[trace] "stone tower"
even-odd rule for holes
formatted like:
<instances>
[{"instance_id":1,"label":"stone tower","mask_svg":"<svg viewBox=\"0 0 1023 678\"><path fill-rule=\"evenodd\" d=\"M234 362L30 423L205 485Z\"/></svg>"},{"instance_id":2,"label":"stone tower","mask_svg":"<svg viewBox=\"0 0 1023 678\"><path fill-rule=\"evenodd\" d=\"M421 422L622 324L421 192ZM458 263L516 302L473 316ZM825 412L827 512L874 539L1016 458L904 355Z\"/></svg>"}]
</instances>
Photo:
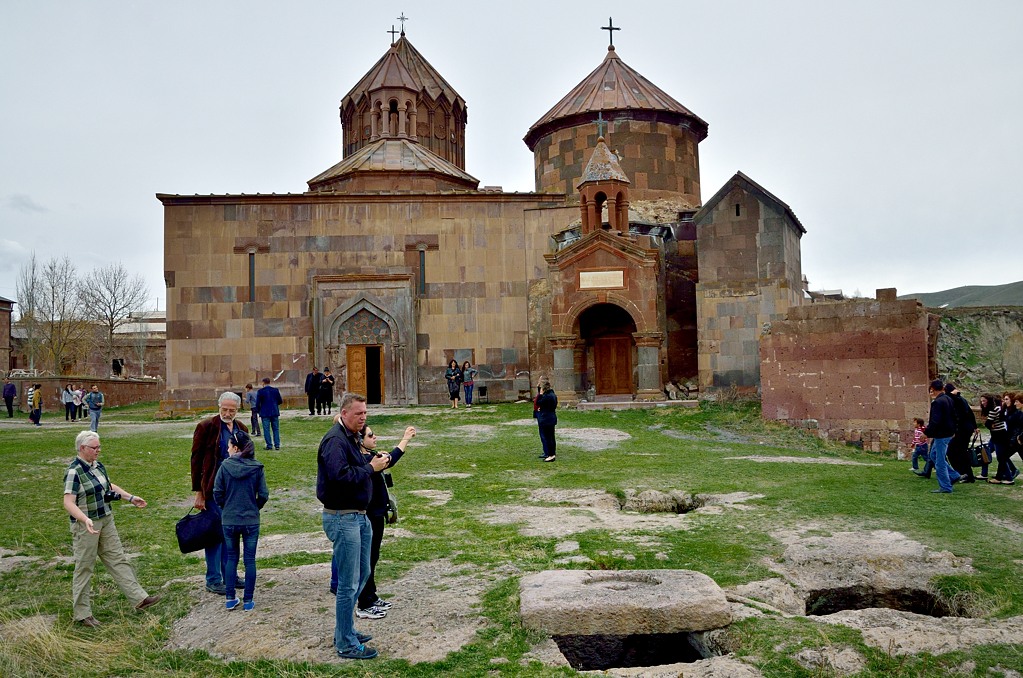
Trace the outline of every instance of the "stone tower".
<instances>
[{"instance_id":1,"label":"stone tower","mask_svg":"<svg viewBox=\"0 0 1023 678\"><path fill-rule=\"evenodd\" d=\"M694 209L701 204L698 143L707 137L708 124L622 61L611 45L602 63L529 129L523 140L534 154L536 191L567 194L572 199L578 199L575 189L582 174L586 160L601 135L593 124L599 121L607 121L608 128L604 136L610 148L617 151L622 167L632 181L632 200L679 199Z\"/></svg>"}]
</instances>

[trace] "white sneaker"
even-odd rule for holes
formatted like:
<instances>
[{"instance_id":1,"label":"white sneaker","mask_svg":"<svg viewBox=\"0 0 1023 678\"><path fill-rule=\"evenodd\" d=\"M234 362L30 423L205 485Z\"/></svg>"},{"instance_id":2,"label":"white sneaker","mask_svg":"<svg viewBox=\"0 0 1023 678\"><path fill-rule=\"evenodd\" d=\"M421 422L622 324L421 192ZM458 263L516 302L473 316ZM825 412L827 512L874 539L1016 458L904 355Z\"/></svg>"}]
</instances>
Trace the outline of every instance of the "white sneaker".
<instances>
[{"instance_id":1,"label":"white sneaker","mask_svg":"<svg viewBox=\"0 0 1023 678\"><path fill-rule=\"evenodd\" d=\"M380 609L386 612L393 607L393 603L382 599L378 597L372 604L371 607Z\"/></svg>"},{"instance_id":2,"label":"white sneaker","mask_svg":"<svg viewBox=\"0 0 1023 678\"><path fill-rule=\"evenodd\" d=\"M364 608L357 608L356 613L356 617L362 619L381 619L385 617L387 613L386 611L376 607Z\"/></svg>"}]
</instances>

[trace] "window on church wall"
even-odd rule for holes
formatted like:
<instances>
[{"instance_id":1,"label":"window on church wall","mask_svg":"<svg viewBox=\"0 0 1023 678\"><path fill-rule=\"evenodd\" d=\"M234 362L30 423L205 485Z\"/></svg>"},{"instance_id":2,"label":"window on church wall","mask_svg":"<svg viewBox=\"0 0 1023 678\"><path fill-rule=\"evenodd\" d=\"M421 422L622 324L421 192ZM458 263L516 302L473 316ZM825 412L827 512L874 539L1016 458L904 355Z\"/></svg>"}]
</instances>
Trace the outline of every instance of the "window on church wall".
<instances>
[{"instance_id":1,"label":"window on church wall","mask_svg":"<svg viewBox=\"0 0 1023 678\"><path fill-rule=\"evenodd\" d=\"M255 302L255 252L251 250L248 254L248 279L249 285L248 302Z\"/></svg>"},{"instance_id":2,"label":"window on church wall","mask_svg":"<svg viewBox=\"0 0 1023 678\"><path fill-rule=\"evenodd\" d=\"M425 272L426 264L426 249L422 247L418 250L419 257L418 294L421 296L425 296L426 292L426 270Z\"/></svg>"},{"instance_id":3,"label":"window on church wall","mask_svg":"<svg viewBox=\"0 0 1023 678\"><path fill-rule=\"evenodd\" d=\"M734 206L735 212L735 216L737 217L741 216L741 205L737 203Z\"/></svg>"}]
</instances>

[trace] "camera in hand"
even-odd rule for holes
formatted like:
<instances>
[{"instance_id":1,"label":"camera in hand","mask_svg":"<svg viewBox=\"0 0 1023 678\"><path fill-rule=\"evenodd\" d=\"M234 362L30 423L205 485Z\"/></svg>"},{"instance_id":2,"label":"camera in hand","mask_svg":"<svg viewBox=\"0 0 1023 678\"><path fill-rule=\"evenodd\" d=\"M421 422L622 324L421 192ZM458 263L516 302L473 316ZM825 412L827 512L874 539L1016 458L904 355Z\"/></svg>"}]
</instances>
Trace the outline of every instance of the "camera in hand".
<instances>
[{"instance_id":1,"label":"camera in hand","mask_svg":"<svg viewBox=\"0 0 1023 678\"><path fill-rule=\"evenodd\" d=\"M104 493L104 502L109 503L123 499L121 493L110 490L106 490Z\"/></svg>"}]
</instances>

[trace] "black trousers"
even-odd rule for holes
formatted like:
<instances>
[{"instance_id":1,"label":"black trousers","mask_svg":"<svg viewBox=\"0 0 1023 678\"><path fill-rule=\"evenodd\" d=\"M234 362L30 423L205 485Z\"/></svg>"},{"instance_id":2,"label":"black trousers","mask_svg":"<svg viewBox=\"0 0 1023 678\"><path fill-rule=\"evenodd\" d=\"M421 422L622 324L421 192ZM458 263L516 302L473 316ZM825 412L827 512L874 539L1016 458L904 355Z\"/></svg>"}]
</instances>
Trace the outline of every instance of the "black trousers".
<instances>
[{"instance_id":1,"label":"black trousers","mask_svg":"<svg viewBox=\"0 0 1023 678\"><path fill-rule=\"evenodd\" d=\"M371 553L371 568L369 578L358 598L358 608L365 609L371 607L378 597L375 582L375 568L379 559L382 540L386 522L386 516L380 516L368 515L372 530Z\"/></svg>"},{"instance_id":2,"label":"black trousers","mask_svg":"<svg viewBox=\"0 0 1023 678\"><path fill-rule=\"evenodd\" d=\"M13 402L14 398L10 396L4 398L5 403L8 414L8 418L13 418Z\"/></svg>"},{"instance_id":3,"label":"black trousers","mask_svg":"<svg viewBox=\"0 0 1023 678\"><path fill-rule=\"evenodd\" d=\"M310 414L318 413L319 409L318 394L317 392L312 392L307 394L307 401Z\"/></svg>"},{"instance_id":4,"label":"black trousers","mask_svg":"<svg viewBox=\"0 0 1023 678\"><path fill-rule=\"evenodd\" d=\"M544 457L554 456L556 453L555 425L546 425L538 424L539 434L543 448Z\"/></svg>"},{"instance_id":5,"label":"black trousers","mask_svg":"<svg viewBox=\"0 0 1023 678\"><path fill-rule=\"evenodd\" d=\"M964 435L956 434L949 443L948 454L948 460L951 467L960 474L969 478L974 478L971 463L968 452L969 443L972 433Z\"/></svg>"}]
</instances>

